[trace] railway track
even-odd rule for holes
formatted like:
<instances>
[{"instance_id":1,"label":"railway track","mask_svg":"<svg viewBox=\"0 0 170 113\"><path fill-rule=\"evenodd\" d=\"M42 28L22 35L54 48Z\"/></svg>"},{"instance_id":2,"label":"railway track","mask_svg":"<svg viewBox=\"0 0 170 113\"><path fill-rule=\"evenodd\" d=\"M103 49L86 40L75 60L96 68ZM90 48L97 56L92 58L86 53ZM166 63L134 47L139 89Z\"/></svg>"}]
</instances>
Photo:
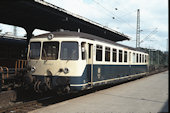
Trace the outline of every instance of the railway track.
<instances>
[{"instance_id":1,"label":"railway track","mask_svg":"<svg viewBox=\"0 0 170 113\"><path fill-rule=\"evenodd\" d=\"M6 108L0 109L0 113L25 113L29 111L37 109L42 107L42 104L37 101L32 101L24 103L13 105L15 106L10 106Z\"/></svg>"},{"instance_id":2,"label":"railway track","mask_svg":"<svg viewBox=\"0 0 170 113\"><path fill-rule=\"evenodd\" d=\"M85 90L87 91L83 91L78 93L71 93L59 95L45 97L40 99L30 101L26 102L21 102L17 104L10 106L2 108L0 108L0 113L26 113L30 111L44 107L50 105L54 104L67 100L77 97L88 94L93 92L95 90Z\"/></svg>"},{"instance_id":3,"label":"railway track","mask_svg":"<svg viewBox=\"0 0 170 113\"><path fill-rule=\"evenodd\" d=\"M38 99L34 98L33 100L22 101L11 106L0 108L0 113L26 113L30 111L44 107L50 105L54 104L67 100L77 97L88 94L94 92L98 90L104 89L110 87L114 86L112 85L106 85L108 86L99 87L91 89L84 91L82 91L78 93L72 93L61 95L43 96L45 97L41 96L43 97ZM153 72L147 75L147 76L155 74L161 72L168 70L166 69L167 70L155 71Z\"/></svg>"},{"instance_id":4,"label":"railway track","mask_svg":"<svg viewBox=\"0 0 170 113\"><path fill-rule=\"evenodd\" d=\"M58 100L59 97L55 96L57 97L50 96L52 97L47 97L40 99L26 102L22 102L18 104L16 104L12 106L10 106L0 109L0 113L28 113L26 112L31 111L37 109L38 109L51 104L52 103L56 103L56 99Z\"/></svg>"}]
</instances>

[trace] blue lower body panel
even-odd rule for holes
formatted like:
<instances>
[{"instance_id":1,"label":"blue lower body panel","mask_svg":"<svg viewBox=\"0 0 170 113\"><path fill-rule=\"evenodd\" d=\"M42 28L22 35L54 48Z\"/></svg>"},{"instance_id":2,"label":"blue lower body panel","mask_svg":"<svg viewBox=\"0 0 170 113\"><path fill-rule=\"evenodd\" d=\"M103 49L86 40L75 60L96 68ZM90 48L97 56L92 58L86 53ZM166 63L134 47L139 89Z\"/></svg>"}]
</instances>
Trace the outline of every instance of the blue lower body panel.
<instances>
[{"instance_id":1,"label":"blue lower body panel","mask_svg":"<svg viewBox=\"0 0 170 113\"><path fill-rule=\"evenodd\" d=\"M147 65L93 65L93 83L98 82L99 82L101 85L103 81L104 84L106 80L114 79L127 76L132 75L143 73L146 73L148 70ZM85 89L91 85L89 85L87 84L91 82L91 65L87 65L84 71L82 76L80 77L69 77L70 82L72 89L76 89L79 90L82 89L80 88ZM114 82L119 82L119 80L114 80Z\"/></svg>"},{"instance_id":2,"label":"blue lower body panel","mask_svg":"<svg viewBox=\"0 0 170 113\"><path fill-rule=\"evenodd\" d=\"M105 81L116 79L114 81L111 81L111 83L116 83L120 82L120 79L117 79L118 78L125 77L126 76L138 74L142 73L146 73L148 70L147 65L93 65L93 83L97 83L97 85L99 85L109 83ZM65 82L68 79L70 86L71 90L75 90L77 91L89 88L91 86L90 82L92 82L91 79L91 65L86 65L85 70L84 68L83 74L78 77L73 77L67 76L67 79L66 79L63 77L56 76L58 75L52 77L52 82L53 86L59 85L58 86L64 85ZM39 77L43 80L44 80L43 76L37 76L39 79ZM122 78L121 81L123 80ZM63 82L61 81L65 81ZM59 83L60 82L62 83Z\"/></svg>"}]
</instances>

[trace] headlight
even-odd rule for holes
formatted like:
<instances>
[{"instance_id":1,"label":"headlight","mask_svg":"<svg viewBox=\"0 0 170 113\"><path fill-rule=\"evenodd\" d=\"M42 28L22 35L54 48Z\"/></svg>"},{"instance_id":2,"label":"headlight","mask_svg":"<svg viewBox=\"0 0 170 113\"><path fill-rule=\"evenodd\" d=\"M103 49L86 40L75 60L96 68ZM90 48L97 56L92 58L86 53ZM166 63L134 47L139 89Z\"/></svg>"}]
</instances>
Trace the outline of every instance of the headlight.
<instances>
[{"instance_id":1,"label":"headlight","mask_svg":"<svg viewBox=\"0 0 170 113\"><path fill-rule=\"evenodd\" d=\"M68 68L64 68L63 71L65 74L69 73L69 69Z\"/></svg>"},{"instance_id":2,"label":"headlight","mask_svg":"<svg viewBox=\"0 0 170 113\"><path fill-rule=\"evenodd\" d=\"M54 38L54 35L53 34L49 34L48 36L48 40L50 40Z\"/></svg>"},{"instance_id":3,"label":"headlight","mask_svg":"<svg viewBox=\"0 0 170 113\"><path fill-rule=\"evenodd\" d=\"M35 72L36 68L35 67L31 67L31 72Z\"/></svg>"}]
</instances>

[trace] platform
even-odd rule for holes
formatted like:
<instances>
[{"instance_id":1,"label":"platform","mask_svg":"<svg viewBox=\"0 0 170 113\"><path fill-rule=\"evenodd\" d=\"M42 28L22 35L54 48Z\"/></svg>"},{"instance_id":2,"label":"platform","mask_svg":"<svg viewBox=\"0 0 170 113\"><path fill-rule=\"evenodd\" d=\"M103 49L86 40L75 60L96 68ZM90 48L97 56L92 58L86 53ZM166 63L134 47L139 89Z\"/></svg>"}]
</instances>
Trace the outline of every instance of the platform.
<instances>
[{"instance_id":1,"label":"platform","mask_svg":"<svg viewBox=\"0 0 170 113\"><path fill-rule=\"evenodd\" d=\"M102 90L83 96L72 99L65 101L39 109L38 109L34 111L30 111L29 113L153 113L164 112L168 112L168 71L160 73L133 81L119 85L106 89Z\"/></svg>"}]
</instances>

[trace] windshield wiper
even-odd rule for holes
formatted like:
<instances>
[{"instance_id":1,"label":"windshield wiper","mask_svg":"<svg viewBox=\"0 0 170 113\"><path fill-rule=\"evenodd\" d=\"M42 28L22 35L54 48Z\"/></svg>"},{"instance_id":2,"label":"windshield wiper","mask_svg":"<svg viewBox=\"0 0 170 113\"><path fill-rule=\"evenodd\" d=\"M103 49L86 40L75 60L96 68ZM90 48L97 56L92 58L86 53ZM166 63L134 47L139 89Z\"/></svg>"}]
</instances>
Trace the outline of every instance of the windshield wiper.
<instances>
[{"instance_id":1,"label":"windshield wiper","mask_svg":"<svg viewBox=\"0 0 170 113\"><path fill-rule=\"evenodd\" d=\"M73 60L73 56L75 55L76 51L73 51L71 55L68 57L67 62L70 60Z\"/></svg>"},{"instance_id":2,"label":"windshield wiper","mask_svg":"<svg viewBox=\"0 0 170 113\"><path fill-rule=\"evenodd\" d=\"M47 60L47 54L44 48L43 50L45 57L46 62Z\"/></svg>"}]
</instances>

